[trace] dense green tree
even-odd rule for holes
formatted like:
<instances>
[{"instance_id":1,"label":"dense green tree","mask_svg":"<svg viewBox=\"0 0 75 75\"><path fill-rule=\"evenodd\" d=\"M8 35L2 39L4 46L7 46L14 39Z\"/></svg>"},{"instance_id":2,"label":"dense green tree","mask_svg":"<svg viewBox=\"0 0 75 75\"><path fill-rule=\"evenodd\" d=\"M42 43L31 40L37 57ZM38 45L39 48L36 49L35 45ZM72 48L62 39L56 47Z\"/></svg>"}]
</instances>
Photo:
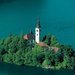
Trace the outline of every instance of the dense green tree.
<instances>
[{"instance_id":1,"label":"dense green tree","mask_svg":"<svg viewBox=\"0 0 75 75\"><path fill-rule=\"evenodd\" d=\"M46 35L44 36L42 41L43 41L49 45L50 46L52 46L59 47L60 45L58 42L57 38L55 36L51 35Z\"/></svg>"},{"instance_id":2,"label":"dense green tree","mask_svg":"<svg viewBox=\"0 0 75 75\"><path fill-rule=\"evenodd\" d=\"M34 64L36 60L37 63L36 64L38 63L40 66L42 64L45 58L44 52L43 48L37 45L36 44L32 51L33 54L32 57Z\"/></svg>"},{"instance_id":3,"label":"dense green tree","mask_svg":"<svg viewBox=\"0 0 75 75\"><path fill-rule=\"evenodd\" d=\"M23 39L23 35L17 36L16 35L10 35L9 37L6 38L6 39L0 39L0 61L7 62L7 63L13 63L18 65L31 65L31 66L38 66L38 67L51 68L52 66L53 68L60 69L62 68L66 69L67 68L67 69L75 69L75 52L74 49L71 46L61 45L58 42L55 36L52 35L48 35L44 37L42 41L48 44L50 47L46 48L45 47L42 47L40 46L35 43L33 47L31 47L31 45L29 44L29 41ZM50 47L58 47L60 49L56 52L50 48Z\"/></svg>"},{"instance_id":4,"label":"dense green tree","mask_svg":"<svg viewBox=\"0 0 75 75\"><path fill-rule=\"evenodd\" d=\"M32 51L30 51L25 54L24 64L31 65L32 65L33 62L32 57Z\"/></svg>"},{"instance_id":5,"label":"dense green tree","mask_svg":"<svg viewBox=\"0 0 75 75\"><path fill-rule=\"evenodd\" d=\"M13 55L13 63L20 65L24 65L24 58L22 56L22 52L23 51L19 50Z\"/></svg>"},{"instance_id":6,"label":"dense green tree","mask_svg":"<svg viewBox=\"0 0 75 75\"><path fill-rule=\"evenodd\" d=\"M49 67L50 66L50 62L49 59L45 59L43 63L42 62L42 67Z\"/></svg>"},{"instance_id":7,"label":"dense green tree","mask_svg":"<svg viewBox=\"0 0 75 75\"><path fill-rule=\"evenodd\" d=\"M49 62L49 65L54 66L55 66L55 54L54 50L50 50L45 53L45 58L49 60L50 64Z\"/></svg>"},{"instance_id":8,"label":"dense green tree","mask_svg":"<svg viewBox=\"0 0 75 75\"><path fill-rule=\"evenodd\" d=\"M64 51L60 50L59 51L55 53L55 65L57 66L61 63L62 63L64 59L63 52Z\"/></svg>"},{"instance_id":9,"label":"dense green tree","mask_svg":"<svg viewBox=\"0 0 75 75\"><path fill-rule=\"evenodd\" d=\"M58 43L58 41L56 37L52 35L51 38L51 44L49 45L53 46L58 47L61 45Z\"/></svg>"},{"instance_id":10,"label":"dense green tree","mask_svg":"<svg viewBox=\"0 0 75 75\"><path fill-rule=\"evenodd\" d=\"M50 47L51 41L51 35L46 35L48 36L45 35L43 39L43 41L49 45Z\"/></svg>"},{"instance_id":11,"label":"dense green tree","mask_svg":"<svg viewBox=\"0 0 75 75\"><path fill-rule=\"evenodd\" d=\"M3 62L12 63L13 63L13 59L12 61L13 55L11 54L4 54L2 58L3 58Z\"/></svg>"}]
</instances>

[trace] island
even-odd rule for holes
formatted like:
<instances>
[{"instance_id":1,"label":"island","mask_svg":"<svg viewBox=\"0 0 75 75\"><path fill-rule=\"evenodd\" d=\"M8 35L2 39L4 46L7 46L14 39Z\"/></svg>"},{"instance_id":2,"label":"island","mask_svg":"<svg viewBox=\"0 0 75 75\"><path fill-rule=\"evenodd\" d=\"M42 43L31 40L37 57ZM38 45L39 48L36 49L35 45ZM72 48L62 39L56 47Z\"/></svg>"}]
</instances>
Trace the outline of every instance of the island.
<instances>
[{"instance_id":1,"label":"island","mask_svg":"<svg viewBox=\"0 0 75 75\"><path fill-rule=\"evenodd\" d=\"M2 39L0 39L0 61L3 62L14 64L23 66L25 65L39 67L47 69L54 69L58 70L63 69L75 69L75 52L73 48L71 47L73 46L65 45L60 44L55 36L50 34L49 35L45 35L42 39L40 39L40 35L41 29L40 22L38 19L35 30L35 36L34 34L31 30L28 34L23 35L25 34L19 35L11 35L6 38Z\"/></svg>"}]
</instances>

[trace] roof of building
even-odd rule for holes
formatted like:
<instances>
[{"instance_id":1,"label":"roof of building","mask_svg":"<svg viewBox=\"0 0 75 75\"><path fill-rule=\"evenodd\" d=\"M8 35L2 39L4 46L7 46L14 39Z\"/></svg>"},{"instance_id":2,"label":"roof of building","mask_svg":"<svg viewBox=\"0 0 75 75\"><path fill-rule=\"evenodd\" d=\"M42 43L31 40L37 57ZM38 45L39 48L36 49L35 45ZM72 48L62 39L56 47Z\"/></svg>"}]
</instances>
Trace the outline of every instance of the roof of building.
<instances>
[{"instance_id":1,"label":"roof of building","mask_svg":"<svg viewBox=\"0 0 75 75\"><path fill-rule=\"evenodd\" d=\"M50 47L50 46L43 42L41 42L37 43L37 44L42 47L46 47L51 49L55 51L53 52L56 52L60 49L57 47Z\"/></svg>"},{"instance_id":2,"label":"roof of building","mask_svg":"<svg viewBox=\"0 0 75 75\"><path fill-rule=\"evenodd\" d=\"M25 35L24 38L26 40L36 39L35 38L35 36L31 30L30 33Z\"/></svg>"},{"instance_id":3,"label":"roof of building","mask_svg":"<svg viewBox=\"0 0 75 75\"><path fill-rule=\"evenodd\" d=\"M42 42L38 42L40 43L36 43L40 46L45 47L49 47L46 43Z\"/></svg>"},{"instance_id":4,"label":"roof of building","mask_svg":"<svg viewBox=\"0 0 75 75\"><path fill-rule=\"evenodd\" d=\"M56 52L60 49L57 47L49 47L55 51L53 52Z\"/></svg>"}]
</instances>

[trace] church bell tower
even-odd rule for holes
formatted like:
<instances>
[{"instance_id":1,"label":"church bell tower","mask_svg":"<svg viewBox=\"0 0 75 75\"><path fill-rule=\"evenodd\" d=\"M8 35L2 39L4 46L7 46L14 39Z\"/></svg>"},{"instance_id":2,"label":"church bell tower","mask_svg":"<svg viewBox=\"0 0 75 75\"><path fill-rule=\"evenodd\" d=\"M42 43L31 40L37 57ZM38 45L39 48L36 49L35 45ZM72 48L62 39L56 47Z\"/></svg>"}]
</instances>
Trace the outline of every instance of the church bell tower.
<instances>
[{"instance_id":1,"label":"church bell tower","mask_svg":"<svg viewBox=\"0 0 75 75\"><path fill-rule=\"evenodd\" d=\"M40 42L40 31L41 27L40 24L40 20L38 18L35 30L35 42L38 43Z\"/></svg>"}]
</instances>

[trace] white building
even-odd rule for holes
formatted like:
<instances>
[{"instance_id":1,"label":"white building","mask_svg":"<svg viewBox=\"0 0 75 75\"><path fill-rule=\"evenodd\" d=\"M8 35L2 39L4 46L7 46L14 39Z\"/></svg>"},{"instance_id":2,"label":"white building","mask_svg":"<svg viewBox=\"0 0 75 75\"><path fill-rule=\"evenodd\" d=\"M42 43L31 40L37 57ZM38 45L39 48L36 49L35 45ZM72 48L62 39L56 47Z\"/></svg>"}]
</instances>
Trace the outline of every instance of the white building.
<instances>
[{"instance_id":1,"label":"white building","mask_svg":"<svg viewBox=\"0 0 75 75\"><path fill-rule=\"evenodd\" d=\"M40 33L41 29L40 20L38 18L35 29L35 33L34 35L32 31L29 32L31 33L29 33L25 35L24 34L24 39L27 40L28 40L28 42L31 47L32 48L33 48L35 43L33 42L36 42L36 44L42 47L49 48L55 51L56 52L60 49L57 47L51 47L47 44L41 41L40 40Z\"/></svg>"},{"instance_id":2,"label":"white building","mask_svg":"<svg viewBox=\"0 0 75 75\"><path fill-rule=\"evenodd\" d=\"M40 20L38 18L35 29L35 34L32 33L32 31L29 33L25 35L24 34L24 39L30 41L36 40L34 41L38 44L40 41L40 28L41 28L40 24Z\"/></svg>"},{"instance_id":3,"label":"white building","mask_svg":"<svg viewBox=\"0 0 75 75\"><path fill-rule=\"evenodd\" d=\"M41 28L40 24L40 20L37 20L37 22L35 30L35 42L38 43L40 42L40 30Z\"/></svg>"},{"instance_id":4,"label":"white building","mask_svg":"<svg viewBox=\"0 0 75 75\"><path fill-rule=\"evenodd\" d=\"M40 41L40 33L41 29L40 20L38 18L35 29L35 34L32 33L32 31L24 36L24 39L29 41L30 43L29 42L30 45L34 44L34 39L35 41L35 43L40 46L44 47L48 47L49 46L45 43Z\"/></svg>"}]
</instances>

